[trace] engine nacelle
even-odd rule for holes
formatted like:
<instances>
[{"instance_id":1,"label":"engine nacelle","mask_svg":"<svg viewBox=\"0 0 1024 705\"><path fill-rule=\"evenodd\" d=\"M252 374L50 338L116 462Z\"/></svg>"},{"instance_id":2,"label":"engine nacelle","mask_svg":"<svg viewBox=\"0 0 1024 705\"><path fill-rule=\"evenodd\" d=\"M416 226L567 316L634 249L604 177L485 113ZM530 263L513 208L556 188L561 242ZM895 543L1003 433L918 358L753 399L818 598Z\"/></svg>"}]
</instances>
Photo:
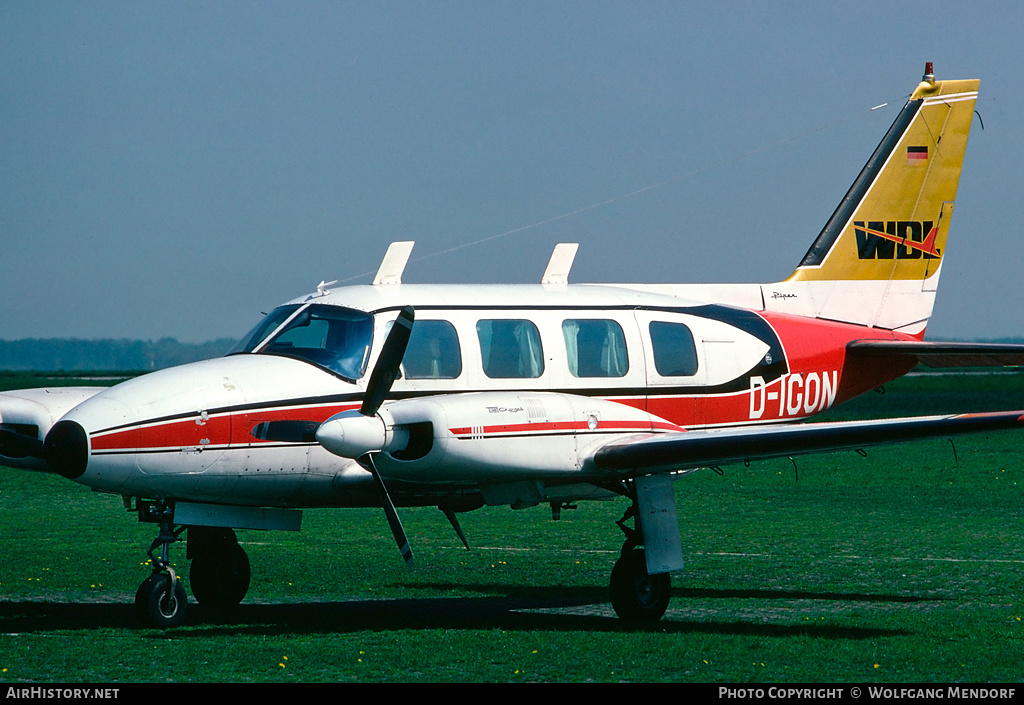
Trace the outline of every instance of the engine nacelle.
<instances>
[{"instance_id":1,"label":"engine nacelle","mask_svg":"<svg viewBox=\"0 0 1024 705\"><path fill-rule=\"evenodd\" d=\"M597 448L626 436L682 430L677 426L641 410L618 403L574 395L542 392L498 392L449 395L384 403L375 417L353 418L358 412L346 412L324 422L317 436L326 449L348 458L375 449L374 463L383 477L418 482L508 482L520 477L536 479L578 479L581 470L589 470L588 462Z\"/></svg>"},{"instance_id":2,"label":"engine nacelle","mask_svg":"<svg viewBox=\"0 0 1024 705\"><path fill-rule=\"evenodd\" d=\"M56 388L40 388L12 391L0 394L0 428L4 433L0 434L0 463L13 467L49 471L53 470L41 457L28 449L34 444L41 444L54 424L70 410L105 389L101 387L60 387Z\"/></svg>"}]
</instances>

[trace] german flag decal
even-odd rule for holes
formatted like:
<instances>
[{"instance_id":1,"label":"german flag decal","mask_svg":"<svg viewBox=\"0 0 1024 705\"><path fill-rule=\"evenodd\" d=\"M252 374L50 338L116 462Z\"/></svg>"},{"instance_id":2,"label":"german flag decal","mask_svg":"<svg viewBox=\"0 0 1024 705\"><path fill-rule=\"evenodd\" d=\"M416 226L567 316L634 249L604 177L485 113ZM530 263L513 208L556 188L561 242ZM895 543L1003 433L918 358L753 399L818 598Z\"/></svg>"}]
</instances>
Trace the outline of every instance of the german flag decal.
<instances>
[{"instance_id":1,"label":"german flag decal","mask_svg":"<svg viewBox=\"0 0 1024 705\"><path fill-rule=\"evenodd\" d=\"M928 157L928 146L907 146L907 164L911 166L916 165L923 165L927 163Z\"/></svg>"}]
</instances>

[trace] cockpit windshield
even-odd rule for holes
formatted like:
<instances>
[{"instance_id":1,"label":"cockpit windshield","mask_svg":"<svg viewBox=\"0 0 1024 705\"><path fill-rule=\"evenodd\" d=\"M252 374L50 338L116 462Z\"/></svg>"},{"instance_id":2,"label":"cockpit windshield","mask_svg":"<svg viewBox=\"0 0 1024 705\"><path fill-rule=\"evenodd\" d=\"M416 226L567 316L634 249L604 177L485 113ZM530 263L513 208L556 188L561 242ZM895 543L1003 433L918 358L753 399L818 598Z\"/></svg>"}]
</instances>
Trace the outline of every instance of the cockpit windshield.
<instances>
[{"instance_id":1,"label":"cockpit windshield","mask_svg":"<svg viewBox=\"0 0 1024 705\"><path fill-rule=\"evenodd\" d=\"M335 306L312 304L304 306L294 304L276 308L228 353L244 353L271 354L296 358L315 364L351 381L361 378L365 373L373 336L373 316L364 312Z\"/></svg>"},{"instance_id":2,"label":"cockpit windshield","mask_svg":"<svg viewBox=\"0 0 1024 705\"><path fill-rule=\"evenodd\" d=\"M252 352L266 337L272 333L299 308L300 304L279 306L266 316L228 351L227 355L248 352Z\"/></svg>"}]
</instances>

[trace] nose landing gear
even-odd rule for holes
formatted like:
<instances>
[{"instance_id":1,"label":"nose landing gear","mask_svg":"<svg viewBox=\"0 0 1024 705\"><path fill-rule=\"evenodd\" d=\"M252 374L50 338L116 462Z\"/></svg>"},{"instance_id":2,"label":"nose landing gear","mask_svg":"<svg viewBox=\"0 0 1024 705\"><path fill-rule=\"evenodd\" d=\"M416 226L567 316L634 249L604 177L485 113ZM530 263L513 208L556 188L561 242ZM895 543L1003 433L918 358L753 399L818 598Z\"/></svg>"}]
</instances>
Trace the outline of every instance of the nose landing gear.
<instances>
[{"instance_id":1,"label":"nose landing gear","mask_svg":"<svg viewBox=\"0 0 1024 705\"><path fill-rule=\"evenodd\" d=\"M173 521L173 506L161 503L145 506L150 521L157 521L160 526L158 537L153 541L148 552L154 571L139 587L135 599L136 614L140 621L162 629L174 628L184 623L188 609L187 595L184 587L170 563L169 556L169 546L177 540L180 533L186 527L181 527L175 532ZM159 556L154 553L159 546L160 550ZM144 509L140 507L140 514Z\"/></svg>"},{"instance_id":2,"label":"nose landing gear","mask_svg":"<svg viewBox=\"0 0 1024 705\"><path fill-rule=\"evenodd\" d=\"M139 501L137 510L142 521L160 524L159 532L148 552L154 571L137 590L135 601L136 613L140 622L161 629L170 629L185 623L189 605L185 588L169 559L169 546L176 542L183 531L188 530L187 556L191 561L190 582L194 598L205 608L221 611L237 606L244 597L249 587L251 574L249 559L240 545L232 529L201 526L174 526L174 503Z\"/></svg>"},{"instance_id":3,"label":"nose landing gear","mask_svg":"<svg viewBox=\"0 0 1024 705\"><path fill-rule=\"evenodd\" d=\"M135 598L136 613L140 621L161 629L171 629L184 623L188 608L188 602L185 588L172 570L167 573L155 572L140 585Z\"/></svg>"}]
</instances>

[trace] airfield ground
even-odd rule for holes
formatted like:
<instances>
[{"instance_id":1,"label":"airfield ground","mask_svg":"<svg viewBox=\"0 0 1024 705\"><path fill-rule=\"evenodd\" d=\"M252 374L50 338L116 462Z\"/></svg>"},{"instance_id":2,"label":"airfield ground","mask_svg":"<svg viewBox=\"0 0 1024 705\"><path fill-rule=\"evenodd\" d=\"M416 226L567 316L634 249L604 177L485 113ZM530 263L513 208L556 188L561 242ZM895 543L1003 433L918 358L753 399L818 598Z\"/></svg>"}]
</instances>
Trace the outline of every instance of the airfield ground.
<instances>
[{"instance_id":1,"label":"airfield ground","mask_svg":"<svg viewBox=\"0 0 1024 705\"><path fill-rule=\"evenodd\" d=\"M405 569L381 511L307 510L302 533L238 532L254 567L252 585L245 603L231 616L214 618L194 603L187 626L167 633L134 625L131 602L147 572L145 550L156 533L122 508L120 498L97 494L58 477L0 468L0 682L492 682L547 681L846 682L1018 682L1024 675L1024 434L1002 433L868 450L866 458L852 452L734 465L685 477L675 484L687 566L673 578L673 599L662 623L633 629L616 620L607 601L607 580L622 540L614 522L626 508L623 502L582 503L555 523L544 506L518 511L491 507L459 517L474 550L466 552L437 509L402 510L402 517L416 553L417 568ZM1024 373L909 377L831 412L830 419L1024 408ZM2 388L54 383L43 377L0 375ZM187 561L179 548L176 563L187 576Z\"/></svg>"}]
</instances>

